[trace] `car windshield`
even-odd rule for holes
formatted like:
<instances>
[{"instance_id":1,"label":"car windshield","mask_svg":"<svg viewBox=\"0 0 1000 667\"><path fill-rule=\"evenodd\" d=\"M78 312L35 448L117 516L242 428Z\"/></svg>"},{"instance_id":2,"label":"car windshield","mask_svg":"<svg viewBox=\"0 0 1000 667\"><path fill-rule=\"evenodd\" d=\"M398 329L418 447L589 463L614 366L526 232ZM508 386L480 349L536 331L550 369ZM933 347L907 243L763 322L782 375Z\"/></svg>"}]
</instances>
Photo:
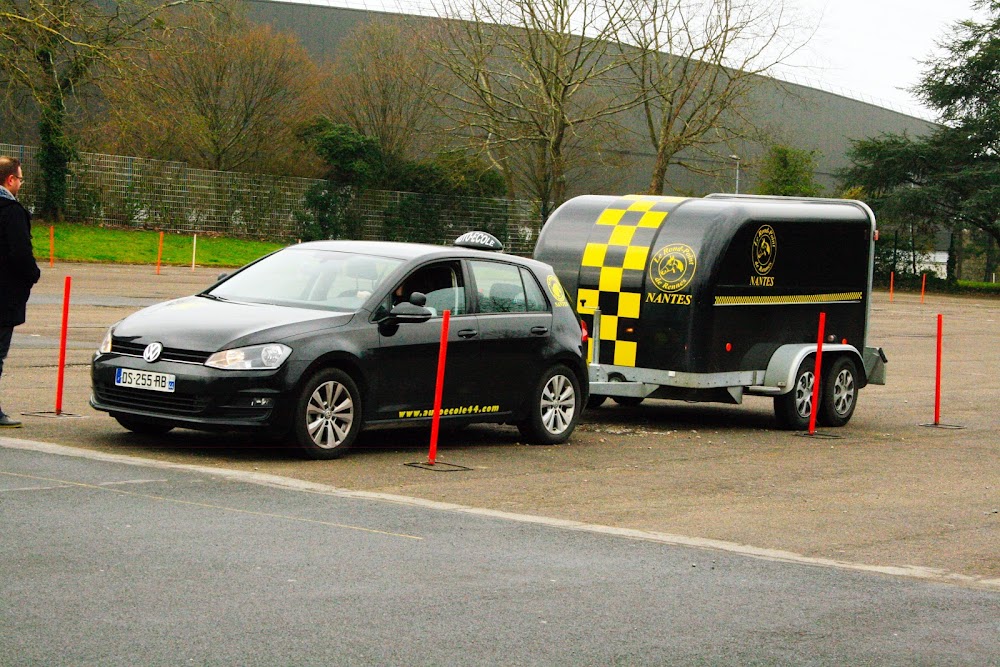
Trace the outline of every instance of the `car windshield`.
<instances>
[{"instance_id":1,"label":"car windshield","mask_svg":"<svg viewBox=\"0 0 1000 667\"><path fill-rule=\"evenodd\" d=\"M268 256L203 294L212 297L228 300L337 311L356 311L387 275L403 262L399 259L306 248L291 247Z\"/></svg>"}]
</instances>

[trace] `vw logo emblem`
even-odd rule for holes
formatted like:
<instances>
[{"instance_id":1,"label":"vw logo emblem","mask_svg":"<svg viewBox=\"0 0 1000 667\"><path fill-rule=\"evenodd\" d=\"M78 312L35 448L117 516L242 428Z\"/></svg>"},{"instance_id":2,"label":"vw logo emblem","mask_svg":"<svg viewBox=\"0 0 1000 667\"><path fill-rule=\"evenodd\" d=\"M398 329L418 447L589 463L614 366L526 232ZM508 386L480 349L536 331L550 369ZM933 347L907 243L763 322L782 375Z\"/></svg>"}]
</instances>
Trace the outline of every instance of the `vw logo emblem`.
<instances>
[{"instance_id":1,"label":"vw logo emblem","mask_svg":"<svg viewBox=\"0 0 1000 667\"><path fill-rule=\"evenodd\" d=\"M144 361L151 363L156 361L160 358L163 348L162 344L158 342L150 343L144 350L143 355Z\"/></svg>"}]
</instances>

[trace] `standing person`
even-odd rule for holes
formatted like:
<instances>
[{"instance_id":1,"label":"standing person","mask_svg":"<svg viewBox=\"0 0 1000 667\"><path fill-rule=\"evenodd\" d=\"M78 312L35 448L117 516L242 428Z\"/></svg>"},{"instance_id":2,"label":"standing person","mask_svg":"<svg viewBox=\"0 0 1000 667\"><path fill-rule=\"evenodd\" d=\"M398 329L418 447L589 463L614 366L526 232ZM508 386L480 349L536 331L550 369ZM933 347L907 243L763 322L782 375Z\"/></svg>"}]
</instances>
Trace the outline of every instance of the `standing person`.
<instances>
[{"instance_id":1,"label":"standing person","mask_svg":"<svg viewBox=\"0 0 1000 667\"><path fill-rule=\"evenodd\" d=\"M20 160L0 155L0 378L3 371L3 363L9 350L14 327L26 321L26 306L32 286L40 279L40 271L32 251L30 227L31 214L15 199L24 181ZM5 414L0 406L0 428L17 428L22 423Z\"/></svg>"}]
</instances>

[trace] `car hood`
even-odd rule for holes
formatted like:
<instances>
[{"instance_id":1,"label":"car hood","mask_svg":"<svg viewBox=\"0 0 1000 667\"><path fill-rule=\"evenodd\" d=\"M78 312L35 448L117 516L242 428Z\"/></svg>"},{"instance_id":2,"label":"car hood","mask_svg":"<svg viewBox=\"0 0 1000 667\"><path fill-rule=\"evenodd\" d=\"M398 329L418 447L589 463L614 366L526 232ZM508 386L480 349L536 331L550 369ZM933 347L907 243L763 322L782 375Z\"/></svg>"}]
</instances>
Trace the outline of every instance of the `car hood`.
<instances>
[{"instance_id":1,"label":"car hood","mask_svg":"<svg viewBox=\"0 0 1000 667\"><path fill-rule=\"evenodd\" d=\"M151 306L129 316L115 326L114 337L139 343L160 342L164 347L212 352L236 346L273 342L310 331L327 329L342 326L351 320L355 313L343 313L272 305L213 300L209 298L191 296Z\"/></svg>"}]
</instances>

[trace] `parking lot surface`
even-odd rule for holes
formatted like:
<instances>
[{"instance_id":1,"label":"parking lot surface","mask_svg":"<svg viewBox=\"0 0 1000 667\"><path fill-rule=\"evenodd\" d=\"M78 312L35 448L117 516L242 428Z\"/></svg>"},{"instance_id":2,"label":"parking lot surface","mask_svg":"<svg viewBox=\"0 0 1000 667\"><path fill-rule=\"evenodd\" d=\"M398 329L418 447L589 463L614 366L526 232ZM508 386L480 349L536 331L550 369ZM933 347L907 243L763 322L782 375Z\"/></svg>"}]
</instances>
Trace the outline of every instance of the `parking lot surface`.
<instances>
[{"instance_id":1,"label":"parking lot surface","mask_svg":"<svg viewBox=\"0 0 1000 667\"><path fill-rule=\"evenodd\" d=\"M438 458L468 469L449 472L406 466L427 459L427 430L381 431L365 434L353 454L335 461L303 461L282 444L245 434L207 434L177 429L166 436L142 437L124 431L112 418L88 408L90 356L109 325L144 305L194 292L211 283L219 270L165 267L159 276L151 266L47 265L29 303L27 324L17 328L0 389L4 409L17 415L54 410L64 276L73 277L62 417L24 415L25 429L0 434L121 454L273 474L350 489L382 492L478 507L717 540L733 546L781 550L804 556L880 566L907 567L928 577L1000 589L1000 387L1000 345L996 345L1000 301L920 295L875 293L870 344L884 347L889 358L887 386L862 389L856 413L847 428L826 430L838 438L811 438L775 429L770 400L749 397L741 407L650 400L635 409L609 405L588 414L568 444L554 447L523 446L514 427L476 426L442 436ZM944 351L941 422L961 429L922 426L934 419L936 326L939 312L944 318Z\"/></svg>"},{"instance_id":2,"label":"parking lot surface","mask_svg":"<svg viewBox=\"0 0 1000 667\"><path fill-rule=\"evenodd\" d=\"M22 448L0 447L0 500L3 504L4 534L0 549L5 568L0 577L0 665L19 665L709 665L997 665L998 592L688 548L584 529L323 489L317 485L277 486L245 473L214 471L91 453L89 457L68 455L65 448L42 451L22 443Z\"/></svg>"}]
</instances>

